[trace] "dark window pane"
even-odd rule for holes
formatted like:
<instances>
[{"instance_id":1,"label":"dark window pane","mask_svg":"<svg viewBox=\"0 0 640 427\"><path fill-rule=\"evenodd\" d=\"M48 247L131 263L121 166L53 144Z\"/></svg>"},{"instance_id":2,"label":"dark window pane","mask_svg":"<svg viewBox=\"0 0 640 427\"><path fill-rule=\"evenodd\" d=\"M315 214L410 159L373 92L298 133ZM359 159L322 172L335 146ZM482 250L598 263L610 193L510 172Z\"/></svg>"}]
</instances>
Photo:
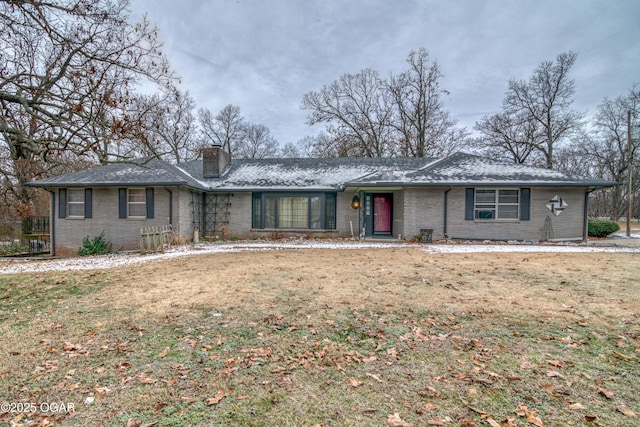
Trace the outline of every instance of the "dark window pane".
<instances>
[{"instance_id":1,"label":"dark window pane","mask_svg":"<svg viewBox=\"0 0 640 427\"><path fill-rule=\"evenodd\" d=\"M252 199L252 228L262 228L262 223L261 219L262 213L262 197L261 193L254 193Z\"/></svg>"},{"instance_id":2,"label":"dark window pane","mask_svg":"<svg viewBox=\"0 0 640 427\"><path fill-rule=\"evenodd\" d=\"M325 223L324 227L327 229L336 229L336 195L331 193L330 194L326 194L325 199Z\"/></svg>"},{"instance_id":3,"label":"dark window pane","mask_svg":"<svg viewBox=\"0 0 640 427\"><path fill-rule=\"evenodd\" d=\"M309 228L309 197L280 197L278 205L278 228Z\"/></svg>"},{"instance_id":4,"label":"dark window pane","mask_svg":"<svg viewBox=\"0 0 640 427\"><path fill-rule=\"evenodd\" d=\"M321 213L322 203L322 198L318 196L309 198L310 202L310 220L309 229L322 229L322 217Z\"/></svg>"},{"instance_id":5,"label":"dark window pane","mask_svg":"<svg viewBox=\"0 0 640 427\"><path fill-rule=\"evenodd\" d=\"M276 197L266 197L264 200L265 204L264 213L264 228L276 228Z\"/></svg>"}]
</instances>

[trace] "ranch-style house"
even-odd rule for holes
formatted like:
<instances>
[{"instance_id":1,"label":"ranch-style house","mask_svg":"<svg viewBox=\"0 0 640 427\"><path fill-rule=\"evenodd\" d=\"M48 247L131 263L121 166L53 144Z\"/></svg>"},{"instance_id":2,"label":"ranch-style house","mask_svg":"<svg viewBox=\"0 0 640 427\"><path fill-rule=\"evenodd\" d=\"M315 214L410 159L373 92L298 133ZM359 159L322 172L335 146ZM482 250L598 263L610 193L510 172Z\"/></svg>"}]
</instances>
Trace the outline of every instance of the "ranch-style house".
<instances>
[{"instance_id":1,"label":"ranch-style house","mask_svg":"<svg viewBox=\"0 0 640 427\"><path fill-rule=\"evenodd\" d=\"M234 159L218 145L202 149L201 159L175 165L156 159L146 159L133 163L116 163L33 182L28 185L47 189L51 195L51 253L58 255L76 253L84 238L104 234L115 250L138 249L140 229L151 226L171 225L173 232L185 239L215 236L252 238L303 234L316 237L394 238L409 239L427 232L432 239L547 240L586 240L589 194L595 190L616 184L546 169L499 161L459 152L445 158L322 158Z\"/></svg>"}]
</instances>

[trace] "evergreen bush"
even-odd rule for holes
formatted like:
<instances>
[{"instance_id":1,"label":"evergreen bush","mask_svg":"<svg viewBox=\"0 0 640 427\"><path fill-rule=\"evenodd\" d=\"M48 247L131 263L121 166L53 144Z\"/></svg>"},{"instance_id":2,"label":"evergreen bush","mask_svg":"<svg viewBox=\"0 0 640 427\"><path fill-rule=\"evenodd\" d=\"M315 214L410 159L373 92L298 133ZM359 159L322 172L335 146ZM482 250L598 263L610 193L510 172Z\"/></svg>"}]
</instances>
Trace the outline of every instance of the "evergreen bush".
<instances>
[{"instance_id":1,"label":"evergreen bush","mask_svg":"<svg viewBox=\"0 0 640 427\"><path fill-rule=\"evenodd\" d=\"M101 255L106 254L111 252L112 244L106 241L104 237L104 231L99 235L90 240L88 236L83 239L82 247L78 250L78 254L82 256L91 255Z\"/></svg>"},{"instance_id":2,"label":"evergreen bush","mask_svg":"<svg viewBox=\"0 0 640 427\"><path fill-rule=\"evenodd\" d=\"M619 230L619 224L615 221L599 219L595 218L588 218L588 235L592 237L605 237Z\"/></svg>"}]
</instances>

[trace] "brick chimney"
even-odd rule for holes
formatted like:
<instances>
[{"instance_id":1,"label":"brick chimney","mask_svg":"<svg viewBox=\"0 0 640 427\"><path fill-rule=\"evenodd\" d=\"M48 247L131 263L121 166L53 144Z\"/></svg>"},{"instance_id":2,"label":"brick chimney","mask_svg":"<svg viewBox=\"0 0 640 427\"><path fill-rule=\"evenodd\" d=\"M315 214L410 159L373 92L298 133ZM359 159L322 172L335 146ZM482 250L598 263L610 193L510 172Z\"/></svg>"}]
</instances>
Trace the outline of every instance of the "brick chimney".
<instances>
[{"instance_id":1,"label":"brick chimney","mask_svg":"<svg viewBox=\"0 0 640 427\"><path fill-rule=\"evenodd\" d=\"M223 150L222 146L217 144L206 148L201 148L203 167L203 178L212 178L219 177L224 171L230 160L230 154Z\"/></svg>"}]
</instances>

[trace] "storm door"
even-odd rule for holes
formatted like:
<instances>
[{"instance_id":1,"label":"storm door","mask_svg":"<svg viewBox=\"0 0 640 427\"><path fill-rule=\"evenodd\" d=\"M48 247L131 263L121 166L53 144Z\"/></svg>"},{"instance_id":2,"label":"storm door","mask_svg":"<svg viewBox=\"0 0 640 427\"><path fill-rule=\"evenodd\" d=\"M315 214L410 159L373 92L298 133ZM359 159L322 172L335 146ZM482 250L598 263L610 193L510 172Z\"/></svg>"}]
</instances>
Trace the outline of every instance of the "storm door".
<instances>
[{"instance_id":1,"label":"storm door","mask_svg":"<svg viewBox=\"0 0 640 427\"><path fill-rule=\"evenodd\" d=\"M392 199L393 195L390 193L373 194L373 234L391 234L392 230Z\"/></svg>"}]
</instances>

